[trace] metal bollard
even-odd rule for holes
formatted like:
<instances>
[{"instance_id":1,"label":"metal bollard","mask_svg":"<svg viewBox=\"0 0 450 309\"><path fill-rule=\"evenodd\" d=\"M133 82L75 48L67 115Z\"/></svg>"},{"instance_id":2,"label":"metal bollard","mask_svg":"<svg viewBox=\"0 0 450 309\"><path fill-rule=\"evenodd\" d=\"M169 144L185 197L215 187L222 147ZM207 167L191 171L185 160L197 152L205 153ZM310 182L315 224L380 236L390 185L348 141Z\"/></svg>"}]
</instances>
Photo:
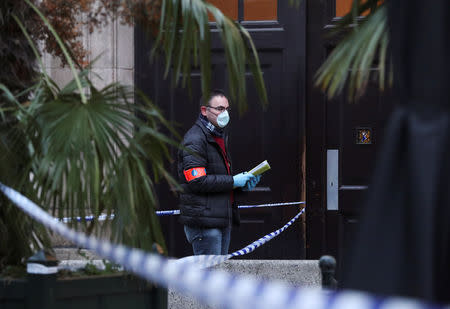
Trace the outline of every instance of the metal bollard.
<instances>
[{"instance_id":1,"label":"metal bollard","mask_svg":"<svg viewBox=\"0 0 450 309\"><path fill-rule=\"evenodd\" d=\"M26 300L26 308L40 308L51 309L55 308L55 297L54 293L57 271L57 261L47 258L43 250L28 259L27 264L27 274L28 286Z\"/></svg>"},{"instance_id":2,"label":"metal bollard","mask_svg":"<svg viewBox=\"0 0 450 309\"><path fill-rule=\"evenodd\" d=\"M337 281L335 278L336 262L335 258L331 256L325 255L326 256L322 256L319 260L319 266L321 270L322 278L322 287L325 289L336 290L337 288Z\"/></svg>"}]
</instances>

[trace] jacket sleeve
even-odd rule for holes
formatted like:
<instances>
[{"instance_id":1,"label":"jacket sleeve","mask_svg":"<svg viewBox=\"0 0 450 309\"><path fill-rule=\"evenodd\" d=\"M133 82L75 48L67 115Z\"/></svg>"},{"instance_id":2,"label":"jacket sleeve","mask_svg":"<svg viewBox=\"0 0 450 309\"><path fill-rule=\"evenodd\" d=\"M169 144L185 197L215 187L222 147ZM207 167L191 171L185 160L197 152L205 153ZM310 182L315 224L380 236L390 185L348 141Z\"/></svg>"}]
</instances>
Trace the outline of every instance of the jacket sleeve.
<instances>
[{"instance_id":1,"label":"jacket sleeve","mask_svg":"<svg viewBox=\"0 0 450 309\"><path fill-rule=\"evenodd\" d=\"M185 180L190 191L195 193L210 192L222 192L231 191L233 188L233 176L225 174L221 175L215 174L210 174L206 170L206 175L194 179L190 181ZM202 167L207 167L208 164L206 151L207 147L206 141L200 138L186 140L184 144L184 149L181 149L181 155L183 172L193 168Z\"/></svg>"}]
</instances>

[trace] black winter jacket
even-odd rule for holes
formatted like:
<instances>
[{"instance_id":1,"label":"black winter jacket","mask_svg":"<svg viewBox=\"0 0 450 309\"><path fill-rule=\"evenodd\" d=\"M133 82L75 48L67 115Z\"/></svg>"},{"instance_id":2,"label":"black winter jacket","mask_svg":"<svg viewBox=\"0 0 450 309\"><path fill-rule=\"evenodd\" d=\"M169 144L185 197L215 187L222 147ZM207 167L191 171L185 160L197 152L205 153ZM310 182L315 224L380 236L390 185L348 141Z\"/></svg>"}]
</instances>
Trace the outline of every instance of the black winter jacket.
<instances>
[{"instance_id":1,"label":"black winter jacket","mask_svg":"<svg viewBox=\"0 0 450 309\"><path fill-rule=\"evenodd\" d=\"M208 129L207 129L198 118L196 122L193 126L185 135L182 144L186 149L181 149L178 153L178 176L183 190L180 194L180 222L185 225L197 227L214 228L220 228L230 225L232 218L231 192L233 189L233 183L232 170L230 165L231 175L228 175L227 168L220 147L216 142ZM188 182L183 171L198 167L202 167L206 168L206 175L201 177L196 178ZM225 135L225 145L227 149L227 138ZM227 161L231 162L229 156Z\"/></svg>"}]
</instances>

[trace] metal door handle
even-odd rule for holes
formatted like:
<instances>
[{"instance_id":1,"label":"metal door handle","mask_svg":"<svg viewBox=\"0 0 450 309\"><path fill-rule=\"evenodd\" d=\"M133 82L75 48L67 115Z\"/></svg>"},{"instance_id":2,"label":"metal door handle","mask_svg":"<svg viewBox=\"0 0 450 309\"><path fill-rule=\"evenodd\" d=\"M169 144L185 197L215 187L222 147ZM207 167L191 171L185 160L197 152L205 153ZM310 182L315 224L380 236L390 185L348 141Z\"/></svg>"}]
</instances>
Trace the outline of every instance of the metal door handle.
<instances>
[{"instance_id":1,"label":"metal door handle","mask_svg":"<svg viewBox=\"0 0 450 309\"><path fill-rule=\"evenodd\" d=\"M339 210L338 203L338 198L339 176L339 149L328 149L327 152L327 210Z\"/></svg>"}]
</instances>

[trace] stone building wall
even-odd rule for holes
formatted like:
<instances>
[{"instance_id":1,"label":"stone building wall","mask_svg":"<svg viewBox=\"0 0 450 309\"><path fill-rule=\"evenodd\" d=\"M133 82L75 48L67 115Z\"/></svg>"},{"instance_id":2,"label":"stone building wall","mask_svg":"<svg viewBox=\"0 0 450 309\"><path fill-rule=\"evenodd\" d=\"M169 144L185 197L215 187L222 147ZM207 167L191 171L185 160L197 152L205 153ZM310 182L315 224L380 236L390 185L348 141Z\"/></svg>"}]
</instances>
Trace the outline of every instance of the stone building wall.
<instances>
[{"instance_id":1,"label":"stone building wall","mask_svg":"<svg viewBox=\"0 0 450 309\"><path fill-rule=\"evenodd\" d=\"M99 56L101 57L94 63L91 78L95 85L100 88L112 82L119 82L126 85L134 85L134 29L129 26L121 25L119 21L109 23L106 27L99 29L95 29L93 33L89 33L88 29L84 29L84 35L82 39L83 44L89 52L88 59L90 63ZM66 67L62 68L60 60L45 53L44 58L44 64L48 73L61 87L73 78L70 68ZM100 78L96 77L97 74Z\"/></svg>"}]
</instances>

